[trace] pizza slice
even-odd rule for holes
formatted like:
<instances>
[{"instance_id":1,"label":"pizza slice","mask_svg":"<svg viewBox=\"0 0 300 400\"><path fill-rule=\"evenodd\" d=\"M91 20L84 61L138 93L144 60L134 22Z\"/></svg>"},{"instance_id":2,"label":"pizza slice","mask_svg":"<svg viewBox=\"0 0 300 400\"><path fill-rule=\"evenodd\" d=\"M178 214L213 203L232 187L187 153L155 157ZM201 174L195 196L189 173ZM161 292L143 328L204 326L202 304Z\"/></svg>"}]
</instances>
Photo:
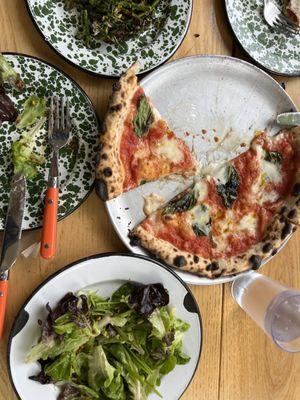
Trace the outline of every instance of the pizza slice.
<instances>
[{"instance_id":1,"label":"pizza slice","mask_svg":"<svg viewBox=\"0 0 300 400\"><path fill-rule=\"evenodd\" d=\"M144 183L162 178L172 174L179 174L185 176L195 175L197 167L196 160L186 144L171 131L166 121L162 119L145 94L143 89L138 83L136 74L139 66L136 62L121 78L114 86L100 140L100 157L96 173L96 189L101 199L108 200L113 198Z\"/></svg>"},{"instance_id":2,"label":"pizza slice","mask_svg":"<svg viewBox=\"0 0 300 400\"><path fill-rule=\"evenodd\" d=\"M289 131L284 131L271 140L265 133L261 133L253 140L250 149L230 161L211 169L210 173L198 180L190 187L142 221L133 231L132 235L140 245L149 250L169 265L210 278L214 278L224 275L230 275L253 268L258 268L264 259L275 253L282 243L298 224L300 203L300 127Z\"/></svg>"},{"instance_id":3,"label":"pizza slice","mask_svg":"<svg viewBox=\"0 0 300 400\"><path fill-rule=\"evenodd\" d=\"M300 0L284 0L284 9L285 15L295 23L299 25L300 27Z\"/></svg>"}]
</instances>

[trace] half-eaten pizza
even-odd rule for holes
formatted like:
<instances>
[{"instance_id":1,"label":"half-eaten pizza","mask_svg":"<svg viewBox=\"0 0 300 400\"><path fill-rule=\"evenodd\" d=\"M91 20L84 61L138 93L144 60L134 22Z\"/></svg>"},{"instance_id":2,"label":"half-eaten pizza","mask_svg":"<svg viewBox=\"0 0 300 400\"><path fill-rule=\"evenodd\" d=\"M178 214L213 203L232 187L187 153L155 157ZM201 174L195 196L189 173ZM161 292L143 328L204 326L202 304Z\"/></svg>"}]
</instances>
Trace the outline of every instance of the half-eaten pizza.
<instances>
[{"instance_id":1,"label":"half-eaten pizza","mask_svg":"<svg viewBox=\"0 0 300 400\"><path fill-rule=\"evenodd\" d=\"M274 137L269 137L265 131L257 133L248 150L230 161L213 166L204 174L195 176L193 185L152 213L133 229L131 235L134 241L171 266L209 278L232 275L250 269L257 269L266 258L276 253L281 245L296 228L299 220L300 206L300 126L292 129L282 131ZM196 175L197 165L194 157L185 143L172 132L161 118L137 82L135 65L121 79L114 89L106 119L106 123L101 141L102 145L97 173L98 179L98 193L103 200L111 199L126 191L134 188L146 181L155 180L174 173L186 176Z\"/></svg>"}]
</instances>

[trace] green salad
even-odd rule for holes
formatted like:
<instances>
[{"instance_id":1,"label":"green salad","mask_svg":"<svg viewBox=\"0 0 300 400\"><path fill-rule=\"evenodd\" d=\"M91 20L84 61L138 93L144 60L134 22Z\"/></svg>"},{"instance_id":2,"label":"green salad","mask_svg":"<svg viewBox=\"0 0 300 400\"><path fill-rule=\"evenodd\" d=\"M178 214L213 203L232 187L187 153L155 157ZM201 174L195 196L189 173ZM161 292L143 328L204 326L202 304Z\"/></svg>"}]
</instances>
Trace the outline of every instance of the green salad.
<instances>
[{"instance_id":1,"label":"green salad","mask_svg":"<svg viewBox=\"0 0 300 400\"><path fill-rule=\"evenodd\" d=\"M146 28L152 23L156 26L161 24L170 1L168 0L65 0L69 6L78 10L80 17L80 28L77 36L83 39L86 45L90 46L92 37L102 40L108 43L116 44L134 36ZM159 16L155 15L159 7L161 8Z\"/></svg>"},{"instance_id":2,"label":"green salad","mask_svg":"<svg viewBox=\"0 0 300 400\"><path fill-rule=\"evenodd\" d=\"M189 324L177 318L174 309L168 309L169 295L165 288L160 284L140 285L142 284L125 283L108 299L94 292L67 293L59 302L53 311L47 303L48 316L45 321L38 321L41 328L41 336L39 342L31 349L26 358L27 362L39 361L41 368L40 373L29 378L44 384L55 383L61 387L58 400L84 400L103 399L110 400L145 400L150 393L154 392L161 397L157 388L160 384L161 378L173 370L177 364L187 364L190 359L182 350L183 333L189 329Z\"/></svg>"}]
</instances>

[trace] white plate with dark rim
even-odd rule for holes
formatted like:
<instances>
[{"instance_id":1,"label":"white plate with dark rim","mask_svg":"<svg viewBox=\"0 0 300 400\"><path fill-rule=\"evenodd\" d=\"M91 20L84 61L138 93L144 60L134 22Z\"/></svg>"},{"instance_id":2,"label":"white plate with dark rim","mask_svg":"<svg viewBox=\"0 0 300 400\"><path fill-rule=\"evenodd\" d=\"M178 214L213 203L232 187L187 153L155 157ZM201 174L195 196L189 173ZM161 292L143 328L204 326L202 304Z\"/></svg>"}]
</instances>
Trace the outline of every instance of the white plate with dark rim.
<instances>
[{"instance_id":1,"label":"white plate with dark rim","mask_svg":"<svg viewBox=\"0 0 300 400\"><path fill-rule=\"evenodd\" d=\"M83 41L75 36L79 26L79 18L75 9L71 10L67 8L64 0L25 0L29 14L37 29L44 40L54 51L74 66L92 74L104 76L118 76L127 69L139 58L141 64L140 73L145 73L162 64L172 56L181 44L188 30L192 13L193 0L163 0L163 2L170 1L170 6L164 18L161 29L157 30L154 26L150 26L136 37L121 43L118 46L92 39L91 48L87 48ZM160 15L159 11L156 16Z\"/></svg>"},{"instance_id":2,"label":"white plate with dark rim","mask_svg":"<svg viewBox=\"0 0 300 400\"><path fill-rule=\"evenodd\" d=\"M192 358L187 365L177 365L172 372L163 378L159 390L164 399L173 400L179 399L188 387L196 371L200 357L202 345L202 325L200 312L196 302L191 292L184 282L170 269L161 264L146 257L129 254L108 253L92 256L75 262L67 266L50 277L39 286L21 308L15 319L8 341L8 367L10 379L16 394L22 400L42 399L47 400L56 400L58 392L53 385L45 385L29 380L28 377L36 373L40 369L37 363L25 363L24 359L31 346L35 344L40 334L40 329L37 323L39 318L44 319L47 313L45 307L48 302L52 306L68 292L74 292L84 289L96 290L103 296L109 296L126 281L133 281L145 284L154 283L161 283L169 292L171 306L176 308L176 315L190 324L190 328L185 334L183 340L183 351ZM151 400L158 400L159 396L153 394L147 397Z\"/></svg>"},{"instance_id":3,"label":"white plate with dark rim","mask_svg":"<svg viewBox=\"0 0 300 400\"><path fill-rule=\"evenodd\" d=\"M231 57L221 56L194 56L177 60L161 67L142 79L141 84L145 91L161 114L167 121L172 129L193 149L198 159L204 165L210 162L230 159L247 149L243 145L248 144L256 131L267 129L272 135L281 129L276 122L277 114L289 111L296 111L296 107L292 100L278 83L263 71L249 63ZM155 192L168 200L188 186L190 182L179 180L164 180L143 185L106 203L107 209L115 229L124 244L132 251L139 254L148 254L144 249L131 245L127 232L145 217L143 211L143 197ZM221 277L213 280L177 270L174 271L187 283L198 285L210 285L223 283L233 280L235 277ZM227 138L223 143L222 147L217 147L226 134Z\"/></svg>"},{"instance_id":4,"label":"white plate with dark rim","mask_svg":"<svg viewBox=\"0 0 300 400\"><path fill-rule=\"evenodd\" d=\"M81 205L93 189L95 176L94 172L99 143L98 134L98 119L91 100L77 83L71 78L52 64L32 56L15 53L3 53L24 81L26 86L24 90L20 92L13 89L7 85L4 85L6 93L12 100L18 112L22 111L24 101L31 95L35 94L46 99L49 107L49 100L52 94L68 97L70 104L70 111L72 124L70 141L60 151L59 167L60 177L58 220L62 219L70 214ZM37 177L31 181L27 180L27 191L25 211L23 225L23 231L42 227L44 196L47 185L48 173L51 160L51 148L48 142L47 121L41 130L36 147L38 151L45 154L46 161L44 165L38 167ZM4 122L0 127L0 183L0 231L4 228L7 207L9 199L10 187L10 181L13 174L13 168L11 150L11 142L19 139L26 130L22 129L17 129L14 123Z\"/></svg>"}]
</instances>

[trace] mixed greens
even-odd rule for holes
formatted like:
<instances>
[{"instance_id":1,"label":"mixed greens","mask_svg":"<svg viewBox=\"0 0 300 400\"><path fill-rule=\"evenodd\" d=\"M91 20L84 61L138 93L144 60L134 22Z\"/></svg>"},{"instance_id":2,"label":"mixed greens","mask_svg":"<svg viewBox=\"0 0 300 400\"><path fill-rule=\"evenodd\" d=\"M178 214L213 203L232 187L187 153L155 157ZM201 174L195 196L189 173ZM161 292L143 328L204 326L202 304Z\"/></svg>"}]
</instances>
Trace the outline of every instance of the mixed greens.
<instances>
[{"instance_id":1,"label":"mixed greens","mask_svg":"<svg viewBox=\"0 0 300 400\"><path fill-rule=\"evenodd\" d=\"M20 139L12 143L12 156L15 173L20 173L24 174L26 178L30 180L35 178L37 174L37 166L43 164L45 161L44 155L39 154L35 149L36 145L39 141L39 134L46 121L47 109L45 98L40 98L34 94L28 97L23 104L23 110L19 115L12 101L6 93L3 84L7 84L13 88L19 91L24 89L25 85L20 76L0 52L0 126L5 120L11 123L15 122L18 129L30 128L22 133Z\"/></svg>"},{"instance_id":2,"label":"mixed greens","mask_svg":"<svg viewBox=\"0 0 300 400\"><path fill-rule=\"evenodd\" d=\"M173 370L177 364L187 364L190 358L182 352L182 340L184 332L189 329L189 324L175 317L175 310L168 310L169 294L161 284L146 285L125 283L108 300L93 292L67 293L59 302L53 311L47 303L48 316L45 321L39 321L41 328L41 336L39 341L31 350L27 356L26 362L40 361L41 369L39 374L30 378L43 384L59 383L62 388L58 400L90 400L94 399L119 400L145 400L152 391L161 396L156 388L160 384L161 378Z\"/></svg>"},{"instance_id":3,"label":"mixed greens","mask_svg":"<svg viewBox=\"0 0 300 400\"><path fill-rule=\"evenodd\" d=\"M159 5L166 9L169 5L169 1L163 0L65 0L70 7L75 8L79 11L80 19L80 29L77 35L83 39L86 45L90 48L91 40L94 37L109 43L117 44L134 36L146 28L152 23L156 26L162 23L161 19L155 15Z\"/></svg>"},{"instance_id":4,"label":"mixed greens","mask_svg":"<svg viewBox=\"0 0 300 400\"><path fill-rule=\"evenodd\" d=\"M1 53L0 54L0 86L4 85L3 84L3 83L7 83L14 88L18 90L20 90L24 89L25 85L20 76L13 68L11 65Z\"/></svg>"},{"instance_id":5,"label":"mixed greens","mask_svg":"<svg viewBox=\"0 0 300 400\"><path fill-rule=\"evenodd\" d=\"M40 131L46 121L46 117L43 117L30 129L22 135L20 139L12 143L12 151L14 170L15 173L20 173L24 174L26 178L30 180L36 177L37 173L37 166L41 165L45 162L45 158L43 154L40 154L35 151L36 142L38 138Z\"/></svg>"}]
</instances>

